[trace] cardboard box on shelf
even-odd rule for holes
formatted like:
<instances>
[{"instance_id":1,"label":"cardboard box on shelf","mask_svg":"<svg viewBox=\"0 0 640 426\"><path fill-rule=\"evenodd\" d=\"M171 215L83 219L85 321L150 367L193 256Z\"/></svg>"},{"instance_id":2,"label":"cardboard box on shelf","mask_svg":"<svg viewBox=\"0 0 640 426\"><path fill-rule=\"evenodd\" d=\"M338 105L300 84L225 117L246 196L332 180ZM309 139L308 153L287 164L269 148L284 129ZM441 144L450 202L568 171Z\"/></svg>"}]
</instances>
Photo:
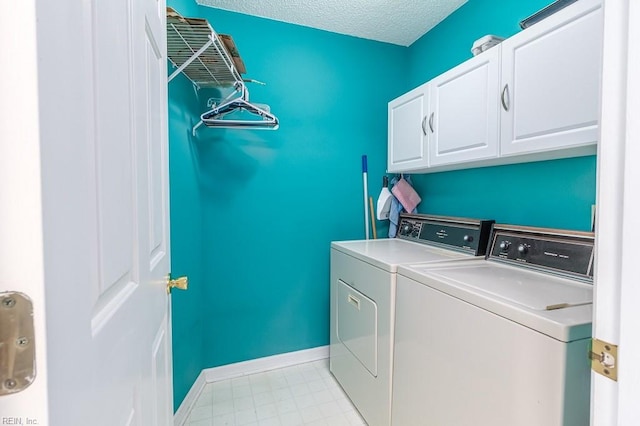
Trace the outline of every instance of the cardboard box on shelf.
<instances>
[{"instance_id":1,"label":"cardboard box on shelf","mask_svg":"<svg viewBox=\"0 0 640 426\"><path fill-rule=\"evenodd\" d=\"M219 37L234 63L237 70L240 74L245 74L247 71L244 63L239 53L236 45L231 35L222 34L218 34Z\"/></svg>"}]
</instances>

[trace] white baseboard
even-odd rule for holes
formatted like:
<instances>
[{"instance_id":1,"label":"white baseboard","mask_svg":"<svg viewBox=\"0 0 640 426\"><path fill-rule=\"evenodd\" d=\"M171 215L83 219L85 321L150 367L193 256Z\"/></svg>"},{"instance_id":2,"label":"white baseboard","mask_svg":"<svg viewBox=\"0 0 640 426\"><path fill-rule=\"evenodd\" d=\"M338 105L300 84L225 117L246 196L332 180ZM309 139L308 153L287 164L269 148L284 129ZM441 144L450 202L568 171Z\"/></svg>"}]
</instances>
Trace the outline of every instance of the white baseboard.
<instances>
[{"instance_id":1,"label":"white baseboard","mask_svg":"<svg viewBox=\"0 0 640 426\"><path fill-rule=\"evenodd\" d=\"M208 369L202 370L208 383L229 379L290 366L318 360L329 358L329 345L315 348L270 356Z\"/></svg>"},{"instance_id":2,"label":"white baseboard","mask_svg":"<svg viewBox=\"0 0 640 426\"><path fill-rule=\"evenodd\" d=\"M276 355L202 370L192 387L176 412L174 416L174 426L182 426L187 419L189 413L206 384L219 381L291 366L324 359L329 358L329 345L319 347Z\"/></svg>"},{"instance_id":3,"label":"white baseboard","mask_svg":"<svg viewBox=\"0 0 640 426\"><path fill-rule=\"evenodd\" d=\"M174 415L174 426L183 426L192 408L200 395L206 384L206 377L205 379L204 369L198 376L177 410Z\"/></svg>"}]
</instances>

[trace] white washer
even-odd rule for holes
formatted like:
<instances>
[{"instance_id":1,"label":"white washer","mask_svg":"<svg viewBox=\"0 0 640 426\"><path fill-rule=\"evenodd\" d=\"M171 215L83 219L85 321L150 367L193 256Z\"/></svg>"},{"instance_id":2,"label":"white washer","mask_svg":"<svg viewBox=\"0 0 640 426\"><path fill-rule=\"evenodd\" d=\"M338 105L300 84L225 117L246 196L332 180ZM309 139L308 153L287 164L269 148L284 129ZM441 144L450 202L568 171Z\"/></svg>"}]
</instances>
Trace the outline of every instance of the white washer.
<instances>
[{"instance_id":1,"label":"white washer","mask_svg":"<svg viewBox=\"0 0 640 426\"><path fill-rule=\"evenodd\" d=\"M443 426L583 426L589 424L590 364L588 356L591 333L592 299L593 234L576 232L496 225L487 259L439 267L417 264L399 266L398 272L393 389L392 424L397 426L423 424Z\"/></svg>"},{"instance_id":2,"label":"white washer","mask_svg":"<svg viewBox=\"0 0 640 426\"><path fill-rule=\"evenodd\" d=\"M492 221L417 215L402 215L397 239L387 239L335 242L331 243L330 350L330 369L369 426L389 426L391 421L391 398L396 281L396 272L399 264L420 262L434 264L451 261L471 261L486 252Z\"/></svg>"}]
</instances>

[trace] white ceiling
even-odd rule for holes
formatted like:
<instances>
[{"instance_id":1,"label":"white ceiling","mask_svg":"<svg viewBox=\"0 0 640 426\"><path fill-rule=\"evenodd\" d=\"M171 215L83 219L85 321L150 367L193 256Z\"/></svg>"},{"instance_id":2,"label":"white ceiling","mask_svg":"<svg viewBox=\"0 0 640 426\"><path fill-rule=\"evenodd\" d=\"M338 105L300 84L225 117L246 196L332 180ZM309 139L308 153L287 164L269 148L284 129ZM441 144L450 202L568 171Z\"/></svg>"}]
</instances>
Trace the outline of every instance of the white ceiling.
<instances>
[{"instance_id":1,"label":"white ceiling","mask_svg":"<svg viewBox=\"0 0 640 426\"><path fill-rule=\"evenodd\" d=\"M196 0L198 4L241 13L300 25L352 36L406 46L410 45L468 0Z\"/></svg>"}]
</instances>

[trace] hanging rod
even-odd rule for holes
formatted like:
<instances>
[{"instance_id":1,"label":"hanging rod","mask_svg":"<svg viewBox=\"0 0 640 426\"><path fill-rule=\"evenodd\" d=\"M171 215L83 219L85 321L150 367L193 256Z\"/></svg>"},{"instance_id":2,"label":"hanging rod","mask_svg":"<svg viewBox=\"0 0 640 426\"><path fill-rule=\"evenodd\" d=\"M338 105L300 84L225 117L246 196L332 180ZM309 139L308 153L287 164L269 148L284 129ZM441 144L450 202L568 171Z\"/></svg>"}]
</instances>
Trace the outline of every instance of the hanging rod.
<instances>
[{"instance_id":1,"label":"hanging rod","mask_svg":"<svg viewBox=\"0 0 640 426\"><path fill-rule=\"evenodd\" d=\"M233 92L228 96L218 105L214 105L211 110L206 112L201 115L201 119L191 131L194 137L196 130L204 124L208 127L242 129L254 129L277 130L279 127L279 121L277 117L270 113L268 106L254 104L249 101L249 92L243 82L237 82L235 86L235 92L241 95L233 98ZM225 118L226 115L237 111L246 111L260 118L259 120L251 120L231 119Z\"/></svg>"}]
</instances>

